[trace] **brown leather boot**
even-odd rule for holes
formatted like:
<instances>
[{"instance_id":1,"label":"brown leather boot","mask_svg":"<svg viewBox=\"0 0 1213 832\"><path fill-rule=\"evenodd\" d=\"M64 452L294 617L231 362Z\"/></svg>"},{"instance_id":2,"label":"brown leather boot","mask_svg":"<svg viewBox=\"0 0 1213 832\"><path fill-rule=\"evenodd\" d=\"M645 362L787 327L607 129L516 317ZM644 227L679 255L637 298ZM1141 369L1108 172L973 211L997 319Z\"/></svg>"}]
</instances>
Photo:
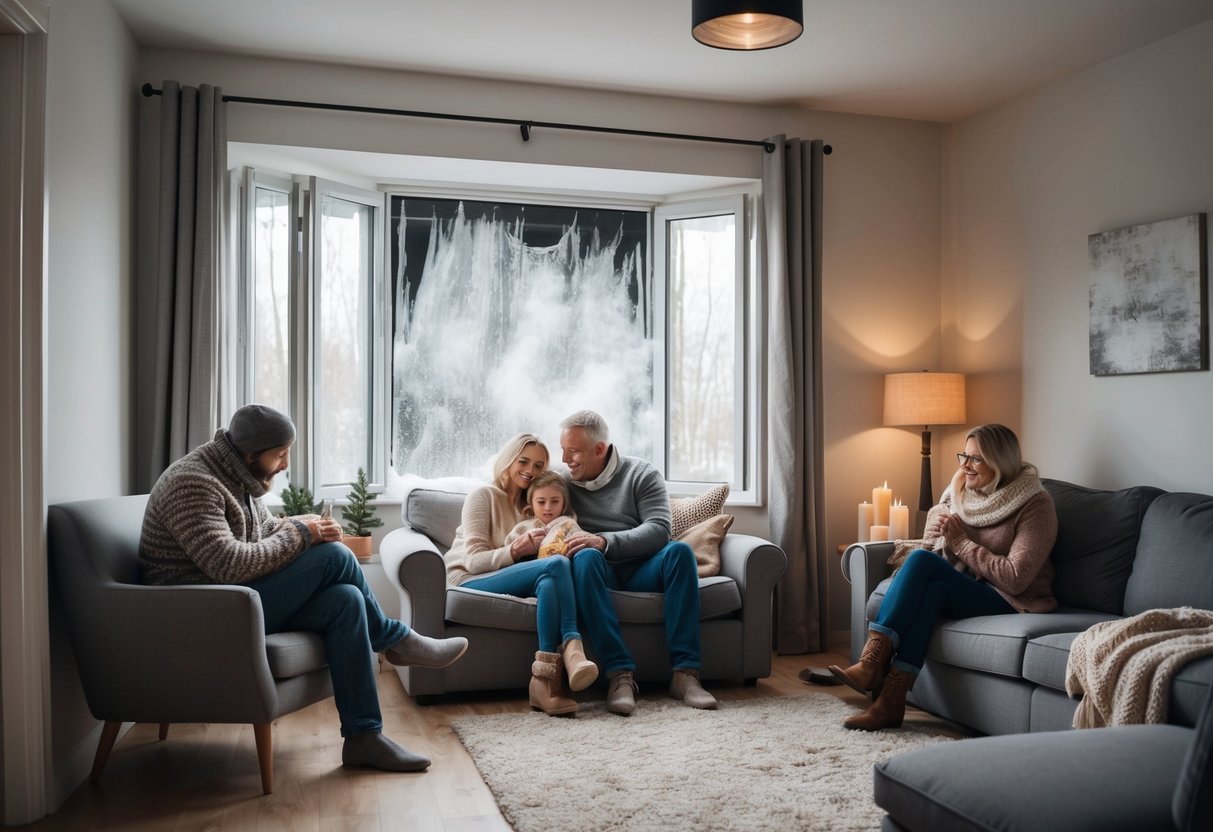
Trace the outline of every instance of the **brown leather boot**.
<instances>
[{"instance_id":1,"label":"brown leather boot","mask_svg":"<svg viewBox=\"0 0 1213 832\"><path fill-rule=\"evenodd\" d=\"M537 651L532 667L532 678L529 685L529 701L532 708L544 711L547 715L564 715L577 712L578 703L569 697L564 686L561 654Z\"/></svg>"},{"instance_id":2,"label":"brown leather boot","mask_svg":"<svg viewBox=\"0 0 1213 832\"><path fill-rule=\"evenodd\" d=\"M862 651L859 661L845 669L835 666L829 666L830 672L838 679L860 693L867 693L878 687L885 678L893 653L892 640L884 634L870 630L869 638Z\"/></svg>"},{"instance_id":3,"label":"brown leather boot","mask_svg":"<svg viewBox=\"0 0 1213 832\"><path fill-rule=\"evenodd\" d=\"M917 676L894 667L885 678L877 699L865 712L851 716L844 720L844 728L872 731L888 728L897 728L901 726L904 718L907 693L913 686Z\"/></svg>"},{"instance_id":4,"label":"brown leather boot","mask_svg":"<svg viewBox=\"0 0 1213 832\"><path fill-rule=\"evenodd\" d=\"M570 639L564 643L561 651L571 690L580 691L589 687L598 677L598 667L585 656L582 641L578 639Z\"/></svg>"}]
</instances>

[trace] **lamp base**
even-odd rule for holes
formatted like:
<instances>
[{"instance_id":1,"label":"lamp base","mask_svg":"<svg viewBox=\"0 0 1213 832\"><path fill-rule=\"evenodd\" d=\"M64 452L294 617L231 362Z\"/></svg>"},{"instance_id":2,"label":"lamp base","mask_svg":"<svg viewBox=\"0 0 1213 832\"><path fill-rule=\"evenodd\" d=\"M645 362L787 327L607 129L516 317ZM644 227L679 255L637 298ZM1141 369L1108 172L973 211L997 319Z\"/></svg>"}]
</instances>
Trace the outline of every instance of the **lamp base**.
<instances>
[{"instance_id":1,"label":"lamp base","mask_svg":"<svg viewBox=\"0 0 1213 832\"><path fill-rule=\"evenodd\" d=\"M931 432L925 428L922 432L920 490L919 511L929 511L934 504L931 470Z\"/></svg>"}]
</instances>

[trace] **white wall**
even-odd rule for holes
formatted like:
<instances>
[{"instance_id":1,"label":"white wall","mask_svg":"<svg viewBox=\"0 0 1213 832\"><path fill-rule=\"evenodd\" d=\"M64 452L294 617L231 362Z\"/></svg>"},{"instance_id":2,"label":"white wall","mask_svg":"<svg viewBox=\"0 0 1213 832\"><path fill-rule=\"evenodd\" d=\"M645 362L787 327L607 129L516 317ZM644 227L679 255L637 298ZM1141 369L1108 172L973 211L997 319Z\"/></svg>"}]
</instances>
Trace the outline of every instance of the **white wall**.
<instances>
[{"instance_id":1,"label":"white wall","mask_svg":"<svg viewBox=\"0 0 1213 832\"><path fill-rule=\"evenodd\" d=\"M129 31L108 2L92 0L52 0L47 115L48 224L48 435L46 488L48 503L125 493L130 479L130 378L132 235L132 182L135 46Z\"/></svg>"},{"instance_id":2,"label":"white wall","mask_svg":"<svg viewBox=\"0 0 1213 832\"><path fill-rule=\"evenodd\" d=\"M48 328L46 488L48 503L126 493L131 475L130 371L132 248L132 182L135 46L129 31L108 2L93 0L52 0L48 41L47 175L48 201ZM53 586L50 626L51 646L53 801L57 807L87 776L100 727L87 710Z\"/></svg>"},{"instance_id":3,"label":"white wall","mask_svg":"<svg viewBox=\"0 0 1213 832\"><path fill-rule=\"evenodd\" d=\"M947 128L945 135L944 238L944 351L979 379L975 414L982 420L1002 420L1022 431L1026 454L1045 474L1103 489L1146 483L1174 490L1210 491L1213 445L1208 439L1208 415L1213 409L1213 378L1208 371L1095 378L1089 374L1087 236L1094 233L1197 212L1213 212L1213 23L1207 23L1055 83L1042 91Z\"/></svg>"},{"instance_id":4,"label":"white wall","mask_svg":"<svg viewBox=\"0 0 1213 832\"><path fill-rule=\"evenodd\" d=\"M825 161L824 288L826 490L833 629L846 629L847 602L835 548L855 538L855 505L883 479L912 502L918 494L918 432L880 427L884 372L940 368L938 327L940 127L933 124L780 108L746 106L197 53L145 50L140 53L140 82L218 83L228 94L357 104L402 109L611 126L759 139L776 133L827 140L835 150ZM231 104L229 110L229 140L429 155L760 178L762 151L752 148L617 137L536 129L526 145L515 127L331 113ZM738 509L735 530L768 535L766 511Z\"/></svg>"}]
</instances>

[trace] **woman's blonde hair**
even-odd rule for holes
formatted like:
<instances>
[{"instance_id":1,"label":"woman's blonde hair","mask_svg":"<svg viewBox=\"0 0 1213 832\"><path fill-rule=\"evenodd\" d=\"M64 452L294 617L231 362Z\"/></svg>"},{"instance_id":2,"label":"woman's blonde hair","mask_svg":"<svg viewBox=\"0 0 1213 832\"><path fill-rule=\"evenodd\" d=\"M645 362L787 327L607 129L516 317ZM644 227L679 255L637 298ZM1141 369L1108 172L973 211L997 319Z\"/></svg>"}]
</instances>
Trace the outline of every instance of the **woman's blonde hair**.
<instances>
[{"instance_id":1,"label":"woman's blonde hair","mask_svg":"<svg viewBox=\"0 0 1213 832\"><path fill-rule=\"evenodd\" d=\"M527 447L534 445L541 449L546 459L550 460L550 454L546 446L536 434L524 432L516 435L506 442L495 458L492 467L492 481L495 486L508 493L508 469ZM516 506L519 510L523 509L526 503L525 493L520 491L516 501Z\"/></svg>"},{"instance_id":2,"label":"woman's blonde hair","mask_svg":"<svg viewBox=\"0 0 1213 832\"><path fill-rule=\"evenodd\" d=\"M994 472L992 487L994 491L1017 478L1024 471L1036 472L1035 466L1023 461L1019 441L1015 433L1009 428L1003 425L994 423L977 426L967 433L966 439L972 438L976 441L983 461Z\"/></svg>"},{"instance_id":3,"label":"woman's blonde hair","mask_svg":"<svg viewBox=\"0 0 1213 832\"><path fill-rule=\"evenodd\" d=\"M524 517L534 517L534 511L530 504L531 495L538 489L546 487L555 487L561 492L564 502L564 516L574 517L570 504L570 493L567 479L560 472L553 470L545 470L532 481L526 492L527 505L523 510Z\"/></svg>"}]
</instances>

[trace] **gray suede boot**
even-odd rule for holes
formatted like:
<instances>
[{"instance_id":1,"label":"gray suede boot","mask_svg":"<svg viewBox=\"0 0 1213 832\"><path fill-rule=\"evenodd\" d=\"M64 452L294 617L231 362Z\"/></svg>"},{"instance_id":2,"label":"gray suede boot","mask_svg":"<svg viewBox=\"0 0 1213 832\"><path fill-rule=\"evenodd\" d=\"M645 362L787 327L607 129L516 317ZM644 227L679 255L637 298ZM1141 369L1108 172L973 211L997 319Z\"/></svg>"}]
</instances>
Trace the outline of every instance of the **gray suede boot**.
<instances>
[{"instance_id":1,"label":"gray suede boot","mask_svg":"<svg viewBox=\"0 0 1213 832\"><path fill-rule=\"evenodd\" d=\"M417 772L426 770L431 763L429 758L409 751L398 745L378 731L347 737L344 742L342 756L342 764L346 767L365 767L394 772Z\"/></svg>"},{"instance_id":2,"label":"gray suede boot","mask_svg":"<svg viewBox=\"0 0 1213 832\"><path fill-rule=\"evenodd\" d=\"M638 687L634 679L633 671L617 671L610 675L607 705L609 712L620 715L627 716L634 712L636 706L635 697Z\"/></svg>"},{"instance_id":3,"label":"gray suede boot","mask_svg":"<svg viewBox=\"0 0 1213 832\"><path fill-rule=\"evenodd\" d=\"M415 631L410 631L407 635L383 652L388 661L395 665L406 665L435 668L446 667L461 657L468 647L467 638L459 637L443 639L436 639L421 635Z\"/></svg>"},{"instance_id":4,"label":"gray suede boot","mask_svg":"<svg viewBox=\"0 0 1213 832\"><path fill-rule=\"evenodd\" d=\"M698 709L716 709L718 704L716 699L701 686L698 670L692 669L675 670L670 684L669 691L671 697L682 701L689 706Z\"/></svg>"}]
</instances>

